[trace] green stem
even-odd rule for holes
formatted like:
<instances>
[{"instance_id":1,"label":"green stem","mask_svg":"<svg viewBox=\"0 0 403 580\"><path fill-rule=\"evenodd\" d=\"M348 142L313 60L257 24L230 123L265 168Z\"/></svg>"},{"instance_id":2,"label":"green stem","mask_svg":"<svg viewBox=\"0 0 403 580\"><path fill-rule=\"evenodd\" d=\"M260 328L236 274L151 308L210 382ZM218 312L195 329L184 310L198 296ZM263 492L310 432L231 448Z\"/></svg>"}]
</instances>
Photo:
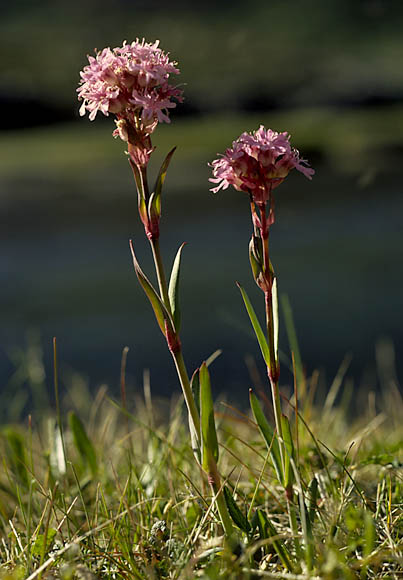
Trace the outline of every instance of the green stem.
<instances>
[{"instance_id":1,"label":"green stem","mask_svg":"<svg viewBox=\"0 0 403 580\"><path fill-rule=\"evenodd\" d=\"M188 412L194 427L194 432L197 438L197 444L200 450L201 444L200 418L191 388L188 374L180 345L180 341L179 332L175 329L177 347L174 349L170 349L175 365L183 393ZM212 456L209 462L209 472L208 477L210 485L214 494L218 511L225 534L229 538L233 536L234 530L221 487L220 478L216 462ZM169 314L173 314L169 298L168 286L161 254L159 242L159 238L149 238L152 251L159 288L160 296ZM142 194L148 204L149 193L146 168L140 168L142 185Z\"/></svg>"},{"instance_id":2,"label":"green stem","mask_svg":"<svg viewBox=\"0 0 403 580\"><path fill-rule=\"evenodd\" d=\"M190 385L189 377L184 360L181 347L176 351L171 353L173 357L187 407L199 440L200 434L200 420L198 412ZM150 241L158 282L161 297L169 313L171 313L171 307L169 299L167 283L158 239L151 239ZM178 343L180 344L178 335Z\"/></svg>"},{"instance_id":3,"label":"green stem","mask_svg":"<svg viewBox=\"0 0 403 580\"><path fill-rule=\"evenodd\" d=\"M284 456L282 427L281 420L281 404L278 384L279 374L274 345L274 322L272 296L273 279L274 277L270 264L269 253L269 230L266 213L266 203L260 205L260 221L261 225L260 230L263 246L263 262L264 274L266 282L265 297L265 302L266 320L269 351L270 363L267 369L271 387L274 412L277 433L279 438L279 444L283 473L285 468Z\"/></svg>"},{"instance_id":4,"label":"green stem","mask_svg":"<svg viewBox=\"0 0 403 580\"><path fill-rule=\"evenodd\" d=\"M180 382L189 414L192 420L198 439L198 443L200 448L200 418L190 385L189 379L181 348L176 352L171 353L173 357Z\"/></svg>"},{"instance_id":5,"label":"green stem","mask_svg":"<svg viewBox=\"0 0 403 580\"><path fill-rule=\"evenodd\" d=\"M281 405L279 391L278 383L273 381L269 378L271 387L274 415L279 442L279 446L283 475L285 472L285 459L283 434L282 430L281 417Z\"/></svg>"},{"instance_id":6,"label":"green stem","mask_svg":"<svg viewBox=\"0 0 403 580\"><path fill-rule=\"evenodd\" d=\"M184 360L181 348L173 352L171 351L184 396L188 411L192 419L195 430L199 439L200 429L200 420L199 416L190 385L189 377ZM161 298L165 305L169 313L171 313L171 309L168 292L168 288L158 239L151 239L150 242L152 250ZM178 335L178 343L180 343Z\"/></svg>"},{"instance_id":7,"label":"green stem","mask_svg":"<svg viewBox=\"0 0 403 580\"><path fill-rule=\"evenodd\" d=\"M191 388L188 374L183 356L181 346L176 351L171 351L183 393L188 412L192 422L197 439L197 444L200 450L200 418L193 395ZM221 487L220 478L216 462L211 456L208 476L211 488L216 498L216 503L221 522L225 533L228 539L233 536L234 530L225 500ZM168 311L171 313L171 308L169 299L168 290L158 239L151 239L150 241L159 285L160 295ZM177 342L180 346L179 334Z\"/></svg>"}]
</instances>

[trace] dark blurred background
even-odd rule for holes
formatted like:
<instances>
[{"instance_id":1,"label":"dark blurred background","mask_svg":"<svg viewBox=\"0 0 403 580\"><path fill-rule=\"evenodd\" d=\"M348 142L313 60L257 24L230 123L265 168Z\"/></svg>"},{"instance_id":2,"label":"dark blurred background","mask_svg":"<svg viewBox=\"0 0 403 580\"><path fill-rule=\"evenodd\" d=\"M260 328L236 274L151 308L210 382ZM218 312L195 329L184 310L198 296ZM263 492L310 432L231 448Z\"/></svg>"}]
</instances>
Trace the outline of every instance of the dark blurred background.
<instances>
[{"instance_id":1,"label":"dark blurred background","mask_svg":"<svg viewBox=\"0 0 403 580\"><path fill-rule=\"evenodd\" d=\"M152 0L19 1L0 4L0 205L1 209L0 250L0 378L4 392L12 393L18 385L42 380L41 348L46 371L51 374L51 338L58 336L61 373L67 383L76 372L87 378L92 387L106 381L117 390L122 347L129 345L128 383L133 392L141 388L144 368L150 368L153 392L165 395L178 389L172 363L149 306L133 274L127 240L133 236L142 267L151 274L150 253L137 217L135 192L122 144L112 139L113 119L79 119L75 92L80 71L95 48L121 46L123 39L160 39L162 47L179 63L187 101L172 113L172 125L159 127L155 137L154 171L172 145L179 146L166 181L161 239L168 265L181 241L188 241L183 258L183 343L190 370L218 348L224 349L213 370L215 389L245 402L250 381L251 355L263 375L263 366L234 280L242 282L262 315L261 297L250 276L247 253L251 224L246 196L231 189L213 196L209 191L207 164L244 130L255 130L260 124L292 133L292 141L318 172L311 183L295 171L277 191L277 222L272 231L272 253L281 291L290 299L307 376L319 367L329 382L347 353L353 354L348 374L356 384L376 388L375 349L380 340L396 349L398 372L402 372L402 292L403 58L403 4L396 0L264 0L198 3ZM282 324L281 345L285 361L290 351ZM285 363L281 381L286 384L292 380Z\"/></svg>"}]
</instances>

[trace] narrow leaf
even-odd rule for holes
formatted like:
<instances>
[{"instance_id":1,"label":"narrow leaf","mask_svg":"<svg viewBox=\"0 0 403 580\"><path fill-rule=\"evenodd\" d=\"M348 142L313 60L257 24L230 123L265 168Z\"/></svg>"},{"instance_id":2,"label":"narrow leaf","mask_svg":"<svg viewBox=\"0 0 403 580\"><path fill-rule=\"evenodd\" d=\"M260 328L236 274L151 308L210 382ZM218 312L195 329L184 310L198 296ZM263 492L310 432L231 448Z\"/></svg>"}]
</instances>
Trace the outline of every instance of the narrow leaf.
<instances>
[{"instance_id":1,"label":"narrow leaf","mask_svg":"<svg viewBox=\"0 0 403 580\"><path fill-rule=\"evenodd\" d=\"M238 282L237 284L240 291L243 299L251 322L261 350L264 359L267 366L270 367L270 356L269 347L265 336L256 315L252 305L245 290L241 286Z\"/></svg>"},{"instance_id":2,"label":"narrow leaf","mask_svg":"<svg viewBox=\"0 0 403 580\"><path fill-rule=\"evenodd\" d=\"M136 164L134 163L130 157L129 158L129 162L132 169L134 178L136 185L139 197L143 197L144 199L144 191L142 178L138 168Z\"/></svg>"},{"instance_id":3,"label":"narrow leaf","mask_svg":"<svg viewBox=\"0 0 403 580\"><path fill-rule=\"evenodd\" d=\"M49 419L48 423L49 435L49 439L52 443L50 448L49 457L49 463L51 472L56 480L60 475L64 475L66 472L66 461L63 447L63 443L62 436L58 428L55 429L53 422Z\"/></svg>"},{"instance_id":4,"label":"narrow leaf","mask_svg":"<svg viewBox=\"0 0 403 580\"><path fill-rule=\"evenodd\" d=\"M224 486L223 490L224 494L225 501L230 515L235 524L243 531L247 534L250 532L251 527L244 513L240 510L227 486Z\"/></svg>"},{"instance_id":5,"label":"narrow leaf","mask_svg":"<svg viewBox=\"0 0 403 580\"><path fill-rule=\"evenodd\" d=\"M277 531L265 512L258 510L258 524L259 532L261 539L273 538L272 544L279 558L283 565L289 572L293 572L293 568L290 554L287 548L281 539L277 539L278 534Z\"/></svg>"},{"instance_id":6,"label":"narrow leaf","mask_svg":"<svg viewBox=\"0 0 403 580\"><path fill-rule=\"evenodd\" d=\"M285 488L289 487L293 482L293 471L291 465L291 460L295 460L295 454L290 424L288 419L289 418L282 414L281 418L282 432L284 443L285 448L284 467L284 479L283 484Z\"/></svg>"},{"instance_id":7,"label":"narrow leaf","mask_svg":"<svg viewBox=\"0 0 403 580\"><path fill-rule=\"evenodd\" d=\"M377 534L375 525L374 520L371 514L366 510L364 514L364 540L363 553L364 557L368 557L371 554L375 547L376 535Z\"/></svg>"},{"instance_id":8,"label":"narrow leaf","mask_svg":"<svg viewBox=\"0 0 403 580\"><path fill-rule=\"evenodd\" d=\"M174 147L167 155L164 161L161 166L156 182L154 190L157 199L160 200L162 189L166 176L167 171L172 157L177 147Z\"/></svg>"},{"instance_id":9,"label":"narrow leaf","mask_svg":"<svg viewBox=\"0 0 403 580\"><path fill-rule=\"evenodd\" d=\"M144 226L148 226L148 217L146 197L145 186L143 179L143 177L136 164L129 157L129 162L132 169L138 195L138 209L141 220Z\"/></svg>"},{"instance_id":10,"label":"narrow leaf","mask_svg":"<svg viewBox=\"0 0 403 580\"><path fill-rule=\"evenodd\" d=\"M90 440L82 423L77 415L73 411L69 415L69 424L72 432L75 445L84 462L88 463L93 477L97 472L97 460L95 450Z\"/></svg>"},{"instance_id":11,"label":"narrow leaf","mask_svg":"<svg viewBox=\"0 0 403 580\"><path fill-rule=\"evenodd\" d=\"M289 299L287 295L281 294L281 303L287 336L290 349L294 354L296 378L298 389L302 397L305 395L305 386L303 369L299 347L292 311Z\"/></svg>"},{"instance_id":12,"label":"narrow leaf","mask_svg":"<svg viewBox=\"0 0 403 580\"><path fill-rule=\"evenodd\" d=\"M196 369L193 374L191 378L190 384L193 396L199 414L200 416L200 392L199 369Z\"/></svg>"},{"instance_id":13,"label":"narrow leaf","mask_svg":"<svg viewBox=\"0 0 403 580\"><path fill-rule=\"evenodd\" d=\"M149 280L142 271L135 255L132 240L129 242L133 260L134 267L137 277L153 308L157 321L164 336L166 336L165 319L172 326L169 314L166 309L161 299Z\"/></svg>"},{"instance_id":14,"label":"narrow leaf","mask_svg":"<svg viewBox=\"0 0 403 580\"><path fill-rule=\"evenodd\" d=\"M200 385L200 402L201 424L202 456L202 466L205 471L209 471L210 463L210 458L214 458L216 462L218 459L218 444L215 426L213 402L212 398L210 377L205 361L201 366L199 375Z\"/></svg>"},{"instance_id":15,"label":"narrow leaf","mask_svg":"<svg viewBox=\"0 0 403 580\"><path fill-rule=\"evenodd\" d=\"M5 436L8 444L6 450L8 458L19 484L23 486L27 489L29 488L29 482L31 477L27 467L26 446L26 442L23 436L17 431L11 427L7 427L4 431Z\"/></svg>"},{"instance_id":16,"label":"narrow leaf","mask_svg":"<svg viewBox=\"0 0 403 580\"><path fill-rule=\"evenodd\" d=\"M250 389L250 405L256 422L270 452L271 459L277 475L279 482L283 483L283 474L280 451L278 440L272 428L268 422L264 414L258 399L254 393Z\"/></svg>"},{"instance_id":17,"label":"narrow leaf","mask_svg":"<svg viewBox=\"0 0 403 580\"><path fill-rule=\"evenodd\" d=\"M176 331L178 332L180 328L180 318L179 295L179 280L180 270L181 256L183 248L185 244L184 242L179 248L176 255L174 260L170 277L168 294L171 307L172 314L175 326Z\"/></svg>"},{"instance_id":18,"label":"narrow leaf","mask_svg":"<svg viewBox=\"0 0 403 580\"><path fill-rule=\"evenodd\" d=\"M309 484L308 489L309 505L309 509L308 513L311 524L313 524L316 514L317 507L317 503L319 498L318 485L318 481L315 475Z\"/></svg>"},{"instance_id":19,"label":"narrow leaf","mask_svg":"<svg viewBox=\"0 0 403 580\"><path fill-rule=\"evenodd\" d=\"M158 224L161 213L160 212L160 207L158 207L158 204L156 200L156 194L152 193L149 199L148 204L148 215L150 219L151 222L156 223Z\"/></svg>"},{"instance_id":20,"label":"narrow leaf","mask_svg":"<svg viewBox=\"0 0 403 580\"><path fill-rule=\"evenodd\" d=\"M305 504L304 496L298 471L294 459L291 459L290 463L292 468L295 480L297 484L299 504L299 511L300 519L304 541L304 557L308 570L312 570L314 565L315 553L315 548L311 522L309 515L309 511ZM298 538L293 538L296 543Z\"/></svg>"},{"instance_id":21,"label":"narrow leaf","mask_svg":"<svg viewBox=\"0 0 403 580\"><path fill-rule=\"evenodd\" d=\"M201 453L199 441L199 434L196 430L194 426L193 420L189 412L188 417L189 429L191 437L191 441L192 449L194 455L198 463L200 464L201 458ZM192 393L196 406L199 417L200 415L200 390L199 373L199 369L196 369L191 378L190 385Z\"/></svg>"}]
</instances>

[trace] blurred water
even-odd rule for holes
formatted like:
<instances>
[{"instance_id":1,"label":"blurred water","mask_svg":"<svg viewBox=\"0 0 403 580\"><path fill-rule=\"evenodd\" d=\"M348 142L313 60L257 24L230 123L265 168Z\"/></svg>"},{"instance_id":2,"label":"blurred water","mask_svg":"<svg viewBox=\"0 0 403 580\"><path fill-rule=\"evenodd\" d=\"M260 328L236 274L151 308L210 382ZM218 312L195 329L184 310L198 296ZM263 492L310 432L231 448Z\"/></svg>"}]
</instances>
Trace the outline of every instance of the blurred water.
<instances>
[{"instance_id":1,"label":"blurred water","mask_svg":"<svg viewBox=\"0 0 403 580\"><path fill-rule=\"evenodd\" d=\"M152 271L150 253L136 214L136 199L127 191L118 190L112 199L87 200L81 192L64 192L62 184L55 197L44 186L31 182L20 197L6 206L7 218L0 233L1 286L0 383L6 385L12 370L7 358L12 346L24 346L28 329L38 329L44 347L47 369L51 368L51 338L58 336L62 374L70 368L89 376L92 386L107 380L115 389L118 385L121 350L129 345L128 380L132 393L141 388L143 368L151 368L152 392L165 395L178 390L173 366L148 304L133 273L127 241L134 236L138 258L151 277ZM401 355L403 340L401 301L402 275L402 221L403 201L397 183L375 183L362 191L353 180L336 184L334 176L323 171L318 173L315 190L300 179L283 185L277 201L277 221L272 231L272 254L281 292L288 294L293 308L303 361L309 374L314 368L324 368L330 378L348 351L354 356L350 372L358 383L368 369L374 369L374 345L381 336L390 336ZM181 292L183 307L183 345L190 372L216 349L223 348L223 354L213 365L214 388L244 401L251 383L245 359L248 354L255 356L260 372L265 372L234 280L239 280L247 289L258 311L263 315L261 297L251 278L247 254L250 231L250 221L247 199L240 193L224 192L217 197L204 190L173 193L165 198L162 242L167 263L171 262L177 247L183 240L189 243L184 249ZM288 354L286 337L282 327L280 346ZM287 383L291 379L285 368L281 379Z\"/></svg>"}]
</instances>

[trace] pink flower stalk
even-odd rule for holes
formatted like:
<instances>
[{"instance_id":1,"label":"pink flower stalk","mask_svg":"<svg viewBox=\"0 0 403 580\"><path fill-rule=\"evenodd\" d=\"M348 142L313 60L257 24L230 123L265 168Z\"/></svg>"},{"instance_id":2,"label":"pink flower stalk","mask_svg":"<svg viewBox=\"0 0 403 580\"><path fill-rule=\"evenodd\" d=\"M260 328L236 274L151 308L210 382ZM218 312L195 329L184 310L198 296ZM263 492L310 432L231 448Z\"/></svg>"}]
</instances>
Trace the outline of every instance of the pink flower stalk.
<instances>
[{"instance_id":1,"label":"pink flower stalk","mask_svg":"<svg viewBox=\"0 0 403 580\"><path fill-rule=\"evenodd\" d=\"M213 177L208 180L219 185L210 190L215 193L232 185L237 190L246 192L251 195L255 203L260 204L268 201L274 188L281 184L290 171L295 168L310 180L315 171L308 166L306 161L300 158L298 150L291 147L288 132L278 133L266 128L261 125L258 130L252 133L244 132L221 157L212 162Z\"/></svg>"},{"instance_id":2,"label":"pink flower stalk","mask_svg":"<svg viewBox=\"0 0 403 580\"><path fill-rule=\"evenodd\" d=\"M113 134L134 146L128 151L136 157L136 149L139 157L135 162L148 159L152 149L149 137L159 123L169 123L169 109L176 107L176 102L182 102L182 90L168 82L171 75L179 75L179 69L159 47L158 39L152 44L137 40L114 49L106 48L92 56L88 56L89 64L80 72L81 80L77 90L79 100L83 101L80 110L82 117L88 110L90 120L94 120L98 111L107 116L111 113L116 115L117 128Z\"/></svg>"}]
</instances>

